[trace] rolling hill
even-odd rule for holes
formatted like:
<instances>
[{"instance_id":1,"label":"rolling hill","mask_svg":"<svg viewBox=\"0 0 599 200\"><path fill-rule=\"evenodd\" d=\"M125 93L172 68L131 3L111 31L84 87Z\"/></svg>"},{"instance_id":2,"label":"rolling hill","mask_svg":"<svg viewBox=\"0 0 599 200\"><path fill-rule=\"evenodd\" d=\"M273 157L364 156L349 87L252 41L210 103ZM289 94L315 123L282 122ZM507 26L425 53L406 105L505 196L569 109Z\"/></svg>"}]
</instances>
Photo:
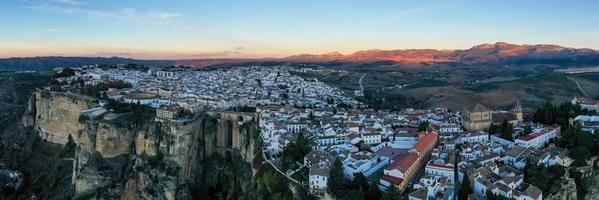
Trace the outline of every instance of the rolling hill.
<instances>
[{"instance_id":1,"label":"rolling hill","mask_svg":"<svg viewBox=\"0 0 599 200\"><path fill-rule=\"evenodd\" d=\"M49 69L57 67L77 67L82 65L99 64L138 64L159 66L175 64L173 61L163 60L139 60L127 58L115 57L24 57L20 58L0 58L0 70L40 70Z\"/></svg>"},{"instance_id":2,"label":"rolling hill","mask_svg":"<svg viewBox=\"0 0 599 200\"><path fill-rule=\"evenodd\" d=\"M560 59L564 60L585 58L599 60L599 52L595 50L582 48L583 49L570 48L554 45L547 45L543 44L535 45L521 45L500 42L492 44L486 44L478 45L466 50L447 50L425 49L387 50L381 50L375 49L358 51L352 54L344 55L337 53L333 53L318 55L305 54L287 57L282 59L289 61L314 62L337 61L359 62L392 61L400 63L445 62L461 62L468 63L472 62L477 63L502 61L531 60L555 60Z\"/></svg>"},{"instance_id":3,"label":"rolling hill","mask_svg":"<svg viewBox=\"0 0 599 200\"><path fill-rule=\"evenodd\" d=\"M90 64L139 64L157 66L180 65L196 67L203 67L226 64L260 63L276 62L274 63L295 62L308 63L347 62L362 63L389 62L409 64L436 63L497 63L538 64L575 65L599 65L599 51L585 48L571 48L555 45L542 44L534 45L521 45L502 42L492 44L484 44L475 46L469 49L459 50L417 49L393 50L384 50L374 49L357 51L351 54L344 55L337 52L333 52L325 54L305 54L295 55L283 58L259 58L255 59L239 58L211 58L176 60L141 60L117 57L40 57L6 58L0 59L0 70L26 70L47 69L57 67L73 67Z\"/></svg>"}]
</instances>

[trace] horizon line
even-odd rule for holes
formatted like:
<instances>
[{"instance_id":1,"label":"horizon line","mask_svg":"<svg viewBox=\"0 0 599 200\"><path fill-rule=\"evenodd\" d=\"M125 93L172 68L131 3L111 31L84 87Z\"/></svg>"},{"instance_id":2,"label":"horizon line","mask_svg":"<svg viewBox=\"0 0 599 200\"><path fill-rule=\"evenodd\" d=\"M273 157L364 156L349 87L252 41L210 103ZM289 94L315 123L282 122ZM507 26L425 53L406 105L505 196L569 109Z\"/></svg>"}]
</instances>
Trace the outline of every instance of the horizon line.
<instances>
[{"instance_id":1,"label":"horizon line","mask_svg":"<svg viewBox=\"0 0 599 200\"><path fill-rule=\"evenodd\" d=\"M18 56L0 56L0 59L38 58L48 57L65 58L81 57L82 58L119 58L139 60L208 60L212 59L216 60L223 59L250 60L258 60L283 59L294 56L309 55L323 55L335 53L344 56L351 55L363 51L370 51L374 50L385 51L410 50L425 50L448 51L455 51L472 49L477 46L486 45L496 45L501 43L505 44L523 46L529 46L552 45L559 46L564 48L579 49L587 49L599 52L599 49L595 49L586 47L573 47L550 43L540 43L536 44L520 43L514 43L500 41L492 43L482 43L474 45L469 48L402 48L387 49L379 48L367 48L359 50L355 50L350 53L342 53L337 50L330 51L323 53L300 53L276 56L267 56L267 53L260 55L252 55L228 56L209 56L211 52L203 53L177 53L173 51L166 51L161 53L167 54L172 54L170 58L168 56L164 57L160 57L160 53L148 53L131 51L132 52L116 53L111 53L101 52L82 54L57 53L51 54L28 55ZM194 54L207 54L204 56L200 56L194 57ZM151 54L156 54L154 58ZM144 58L144 55L149 56Z\"/></svg>"}]
</instances>

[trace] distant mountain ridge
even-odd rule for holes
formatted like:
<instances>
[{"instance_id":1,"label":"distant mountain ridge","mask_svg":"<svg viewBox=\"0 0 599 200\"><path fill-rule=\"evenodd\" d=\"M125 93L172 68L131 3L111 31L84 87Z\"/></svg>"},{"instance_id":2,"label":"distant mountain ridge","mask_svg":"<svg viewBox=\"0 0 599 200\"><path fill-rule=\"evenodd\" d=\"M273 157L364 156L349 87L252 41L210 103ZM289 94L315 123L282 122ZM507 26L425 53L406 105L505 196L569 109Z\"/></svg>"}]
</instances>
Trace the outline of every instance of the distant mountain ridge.
<instances>
[{"instance_id":1,"label":"distant mountain ridge","mask_svg":"<svg viewBox=\"0 0 599 200\"><path fill-rule=\"evenodd\" d=\"M383 61L392 61L402 63L441 62L484 62L504 60L524 59L528 60L541 59L568 59L583 56L599 56L599 51L586 48L569 48L556 45L548 45L544 44L534 45L521 45L502 42L498 42L493 44L481 44L465 50L447 50L425 49L387 50L381 50L375 49L358 51L352 54L344 55L338 53L317 55L309 54L304 54L283 58L283 60L294 61L313 62L336 61L364 62Z\"/></svg>"},{"instance_id":2,"label":"distant mountain ridge","mask_svg":"<svg viewBox=\"0 0 599 200\"><path fill-rule=\"evenodd\" d=\"M325 54L305 54L295 55L283 58L261 58L257 59L239 58L215 58L172 60L141 60L117 57L41 57L7 58L0 59L0 70L24 70L47 69L57 67L74 67L91 64L139 64L155 66L184 65L185 66L202 67L226 64L235 64L269 62L304 62L308 63L333 62L359 62L369 63L382 61L389 62L414 64L425 63L444 63L448 62L469 63L504 62L527 63L543 63L575 65L580 64L599 64L599 51L586 48L570 48L557 45L546 44L530 45L524 44L520 45L501 42L491 44L481 44L465 50L410 49L390 50L384 50L374 49L357 51L351 54L345 55L338 52L333 52Z\"/></svg>"},{"instance_id":3,"label":"distant mountain ridge","mask_svg":"<svg viewBox=\"0 0 599 200\"><path fill-rule=\"evenodd\" d=\"M5 58L0 58L0 70L40 70L58 67L77 67L82 65L101 64L137 64L161 66L174 64L174 61L164 60L140 60L128 58L114 57L72 57L51 56L47 57L39 57Z\"/></svg>"}]
</instances>

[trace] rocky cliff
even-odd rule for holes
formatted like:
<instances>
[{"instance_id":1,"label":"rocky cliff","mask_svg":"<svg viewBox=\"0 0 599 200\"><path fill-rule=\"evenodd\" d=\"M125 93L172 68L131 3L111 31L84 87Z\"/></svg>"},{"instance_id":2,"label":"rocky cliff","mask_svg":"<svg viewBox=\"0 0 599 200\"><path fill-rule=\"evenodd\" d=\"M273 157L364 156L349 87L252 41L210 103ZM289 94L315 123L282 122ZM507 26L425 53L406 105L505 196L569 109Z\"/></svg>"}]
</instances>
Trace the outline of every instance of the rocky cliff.
<instances>
[{"instance_id":1,"label":"rocky cliff","mask_svg":"<svg viewBox=\"0 0 599 200\"><path fill-rule=\"evenodd\" d=\"M35 92L34 102L34 107L29 107L34 110L34 127L39 133L42 138L53 143L66 144L69 135L74 136L78 135L80 131L84 128L83 124L79 123L79 117L82 111L86 110L91 108L94 100L91 98L68 93L53 92L40 90Z\"/></svg>"},{"instance_id":2,"label":"rocky cliff","mask_svg":"<svg viewBox=\"0 0 599 200\"><path fill-rule=\"evenodd\" d=\"M72 162L72 183L75 189L73 198L120 199L191 199L190 186L191 180L211 178L204 172L216 166L207 164L206 159L214 157L236 158L243 166L248 166L253 157L252 130L257 130L256 118L251 114L219 112L199 113L189 119L181 120L159 120L154 118L141 120L135 113L113 113L99 106L97 99L70 93L52 92L39 90L32 96L28 108L21 121L24 126L32 128L46 141L63 145L75 144L76 148L73 158L64 159ZM218 185L205 185L201 188L214 188ZM213 184L221 184L218 179ZM252 174L249 169L249 177L251 180Z\"/></svg>"}]
</instances>

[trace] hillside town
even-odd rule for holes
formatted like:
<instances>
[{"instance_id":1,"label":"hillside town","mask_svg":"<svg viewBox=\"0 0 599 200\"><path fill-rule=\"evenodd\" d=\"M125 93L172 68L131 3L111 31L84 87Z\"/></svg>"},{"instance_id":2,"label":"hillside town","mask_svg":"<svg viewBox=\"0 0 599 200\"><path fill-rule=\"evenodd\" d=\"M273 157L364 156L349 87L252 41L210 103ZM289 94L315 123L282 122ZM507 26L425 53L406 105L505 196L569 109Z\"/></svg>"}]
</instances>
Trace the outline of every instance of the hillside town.
<instances>
[{"instance_id":1,"label":"hillside town","mask_svg":"<svg viewBox=\"0 0 599 200\"><path fill-rule=\"evenodd\" d=\"M570 149L558 147L557 142L562 136L562 127L557 124L545 124L526 117L519 101L508 110L492 110L481 104L468 105L461 111L450 111L444 108L428 109L406 109L395 111L370 109L346 93L314 78L309 78L293 75L295 71L308 70L283 66L266 68L258 66L211 70L194 70L182 68L140 68L84 66L74 70L74 75L57 78L58 89L68 91L77 87L95 87L109 83L122 83L123 87L106 87L97 94L105 101L115 101L128 104L146 105L156 109L156 117L167 120L177 119L181 112L199 112L209 110L242 110L248 107L259 116L260 137L263 141L262 152L267 161L281 173L291 180L305 186L312 195L319 197L338 197L330 187L334 170L340 170L345 181L364 178L381 192L396 191L411 200L444 199L450 200L461 199L459 192L466 190L467 199L515 199L520 200L569 199L576 186L568 175L559 178L565 183L549 194L546 189L527 181L531 167L556 167L567 173L575 161L570 155ZM570 124L578 124L591 135L599 125L599 115L580 115L570 120ZM574 98L571 103L584 109L596 111L599 104ZM335 167L336 161L341 163L341 170ZM590 160L588 165L592 165L595 160ZM60 73L65 69L55 69Z\"/></svg>"},{"instance_id":2,"label":"hillside town","mask_svg":"<svg viewBox=\"0 0 599 200\"><path fill-rule=\"evenodd\" d=\"M315 79L305 79L289 73L295 70L284 66L274 68L254 67L203 71L181 68L149 69L127 69L122 67L108 68L102 68L94 66L84 66L75 72L75 76L59 79L60 82L84 82L85 85L96 86L101 83L120 81L128 83L133 87L123 88L111 88L106 94L109 99L145 105L156 108L172 105L176 105L185 109L196 111L207 109L229 109L239 107L254 107L258 105L283 104L298 107L325 107L331 101L356 107L360 104L356 100L343 96L341 91Z\"/></svg>"}]
</instances>

